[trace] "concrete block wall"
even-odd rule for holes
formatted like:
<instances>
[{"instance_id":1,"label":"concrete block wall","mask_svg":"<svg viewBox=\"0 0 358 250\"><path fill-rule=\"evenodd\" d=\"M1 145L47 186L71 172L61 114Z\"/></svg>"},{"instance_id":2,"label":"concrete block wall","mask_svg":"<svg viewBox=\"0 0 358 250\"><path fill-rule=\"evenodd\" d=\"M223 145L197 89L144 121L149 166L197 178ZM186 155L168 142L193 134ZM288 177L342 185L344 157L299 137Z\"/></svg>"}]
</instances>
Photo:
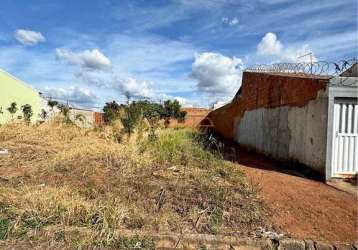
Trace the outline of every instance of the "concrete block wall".
<instances>
[{"instance_id":1,"label":"concrete block wall","mask_svg":"<svg viewBox=\"0 0 358 250\"><path fill-rule=\"evenodd\" d=\"M182 127L193 128L197 127L204 118L208 115L209 111L208 109L200 108L183 108L182 110L187 112L185 119L183 122L179 122L175 119L171 119L170 123L170 127Z\"/></svg>"},{"instance_id":2,"label":"concrete block wall","mask_svg":"<svg viewBox=\"0 0 358 250\"><path fill-rule=\"evenodd\" d=\"M324 89L329 81L329 78L323 77L318 77L298 76L291 74L273 74L263 73L243 72L243 78L241 94L241 102L243 102L244 110L251 110L263 107L266 108L272 108L282 106L296 106L301 107L307 104L308 101L315 99L319 90Z\"/></svg>"}]
</instances>

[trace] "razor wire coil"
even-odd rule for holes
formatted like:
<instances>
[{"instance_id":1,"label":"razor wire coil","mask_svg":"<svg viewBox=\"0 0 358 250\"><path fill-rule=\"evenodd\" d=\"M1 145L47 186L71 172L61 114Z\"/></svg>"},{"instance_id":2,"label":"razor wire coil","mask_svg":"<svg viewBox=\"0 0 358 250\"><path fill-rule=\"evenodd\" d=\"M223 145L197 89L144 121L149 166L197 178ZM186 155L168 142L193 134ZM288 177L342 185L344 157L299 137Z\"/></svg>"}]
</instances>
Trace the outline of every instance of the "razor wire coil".
<instances>
[{"instance_id":1,"label":"razor wire coil","mask_svg":"<svg viewBox=\"0 0 358 250\"><path fill-rule=\"evenodd\" d=\"M358 62L357 58L353 58L348 60L342 60L335 62L320 61L314 62L305 62L291 63L287 62L270 64L261 64L255 65L251 67L246 68L245 71L254 72L264 72L271 73L269 72L279 73L302 74L310 75L329 76L338 76Z\"/></svg>"}]
</instances>

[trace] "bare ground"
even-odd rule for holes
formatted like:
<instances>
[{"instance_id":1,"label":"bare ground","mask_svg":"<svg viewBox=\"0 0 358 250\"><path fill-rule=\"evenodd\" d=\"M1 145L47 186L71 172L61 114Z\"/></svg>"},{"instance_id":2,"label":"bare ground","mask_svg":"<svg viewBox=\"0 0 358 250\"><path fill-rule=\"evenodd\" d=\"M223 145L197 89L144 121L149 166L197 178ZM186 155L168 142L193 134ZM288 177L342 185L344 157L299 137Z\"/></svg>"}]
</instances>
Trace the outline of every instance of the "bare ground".
<instances>
[{"instance_id":1,"label":"bare ground","mask_svg":"<svg viewBox=\"0 0 358 250\"><path fill-rule=\"evenodd\" d=\"M352 242L358 240L357 225L357 198L353 195L330 186L321 181L310 179L304 176L298 176L296 171L279 168L278 163L262 155L239 149L238 158L238 162L247 175L249 180L261 190L261 195L265 203L272 211L272 223L277 227L294 237L302 238L306 239L325 240L333 242Z\"/></svg>"}]
</instances>

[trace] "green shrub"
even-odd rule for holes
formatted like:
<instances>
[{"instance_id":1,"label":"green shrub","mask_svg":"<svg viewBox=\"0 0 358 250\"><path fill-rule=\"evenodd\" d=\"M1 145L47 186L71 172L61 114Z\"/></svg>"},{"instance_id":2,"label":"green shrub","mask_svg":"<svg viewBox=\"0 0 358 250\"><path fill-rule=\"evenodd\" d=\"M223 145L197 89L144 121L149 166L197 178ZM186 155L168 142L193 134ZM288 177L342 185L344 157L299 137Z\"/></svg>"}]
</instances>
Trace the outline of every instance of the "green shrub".
<instances>
[{"instance_id":1,"label":"green shrub","mask_svg":"<svg viewBox=\"0 0 358 250\"><path fill-rule=\"evenodd\" d=\"M220 165L222 158L218 153L205 150L204 145L199 141L195 139L198 138L197 133L191 130L183 129L170 129L161 131L156 141L144 141L144 148L152 152L155 159L160 164L175 165L190 166L203 168L207 168L211 166Z\"/></svg>"},{"instance_id":2,"label":"green shrub","mask_svg":"<svg viewBox=\"0 0 358 250\"><path fill-rule=\"evenodd\" d=\"M114 101L110 102L107 102L103 108L103 115L104 121L108 123L112 123L114 121L119 118L119 114L121 107L119 104Z\"/></svg>"}]
</instances>

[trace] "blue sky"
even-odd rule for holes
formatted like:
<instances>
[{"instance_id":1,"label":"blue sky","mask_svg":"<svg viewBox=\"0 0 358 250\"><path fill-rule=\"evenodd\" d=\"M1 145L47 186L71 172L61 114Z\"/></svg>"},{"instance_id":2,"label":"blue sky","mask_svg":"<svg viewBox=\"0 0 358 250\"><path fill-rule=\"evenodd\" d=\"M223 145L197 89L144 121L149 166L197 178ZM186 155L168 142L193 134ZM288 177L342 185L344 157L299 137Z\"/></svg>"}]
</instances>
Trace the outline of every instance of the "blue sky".
<instances>
[{"instance_id":1,"label":"blue sky","mask_svg":"<svg viewBox=\"0 0 358 250\"><path fill-rule=\"evenodd\" d=\"M305 1L274 0L270 1L258 0L245 1L239 0L84 0L33 0L2 0L0 8L0 67L28 83L47 95L68 100L76 105L98 107L111 100L124 101L124 93L128 93L135 98L149 98L156 101L174 97L182 102L184 106L208 106L214 103L227 101L234 95L241 83L241 73L245 67L260 63L269 63L283 61L297 61L299 55L312 52L316 60L332 61L351 58L357 56L357 0L327 0Z\"/></svg>"}]
</instances>

